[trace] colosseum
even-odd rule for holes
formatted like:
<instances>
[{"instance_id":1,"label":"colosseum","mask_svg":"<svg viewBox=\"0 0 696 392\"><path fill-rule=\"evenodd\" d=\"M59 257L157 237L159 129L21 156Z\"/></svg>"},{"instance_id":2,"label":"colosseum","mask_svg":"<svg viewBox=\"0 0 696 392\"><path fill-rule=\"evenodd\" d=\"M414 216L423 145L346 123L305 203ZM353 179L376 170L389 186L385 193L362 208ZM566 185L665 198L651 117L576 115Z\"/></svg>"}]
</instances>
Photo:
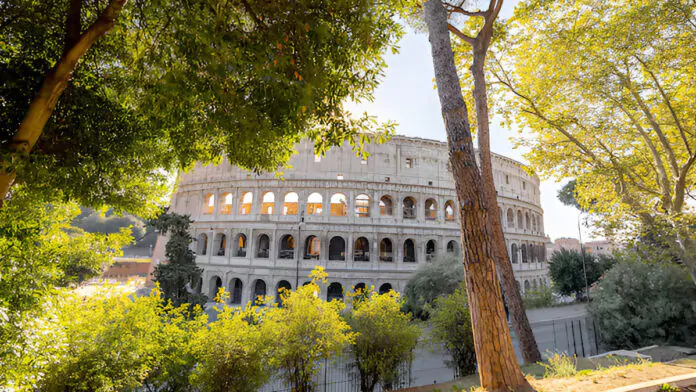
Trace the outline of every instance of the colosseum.
<instances>
[{"instance_id":1,"label":"colosseum","mask_svg":"<svg viewBox=\"0 0 696 392\"><path fill-rule=\"evenodd\" d=\"M330 278L325 291L327 299L342 298L346 290L372 285L379 291L404 290L407 281L420 266L443 254L460 252L460 236L454 183L449 170L447 148L444 142L395 135L383 145L367 145L368 159L357 158L348 145L332 149L324 156L315 156L312 142L304 141L296 145L297 153L290 160L290 167L280 177L271 173L257 175L224 162L218 165L197 165L189 172L182 174L171 204L173 211L192 216L196 263L205 270L198 288L212 298L219 287L224 286L230 294L229 303L238 305L260 296L275 296L280 288L293 288L306 282L308 274L317 265L324 267ZM493 165L501 219L518 284L523 291L549 283L546 259L546 245L538 177L527 173L519 162L494 154ZM164 241L159 241L153 259L157 264L164 256Z\"/></svg>"}]
</instances>

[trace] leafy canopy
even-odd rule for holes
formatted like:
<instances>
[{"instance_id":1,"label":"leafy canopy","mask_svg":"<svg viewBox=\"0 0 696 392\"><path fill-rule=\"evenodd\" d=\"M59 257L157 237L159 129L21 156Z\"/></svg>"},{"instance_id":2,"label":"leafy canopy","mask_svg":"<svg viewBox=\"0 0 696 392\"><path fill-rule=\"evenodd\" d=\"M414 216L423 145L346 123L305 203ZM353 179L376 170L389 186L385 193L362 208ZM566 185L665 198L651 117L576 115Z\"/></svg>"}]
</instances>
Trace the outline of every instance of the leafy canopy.
<instances>
[{"instance_id":1,"label":"leafy canopy","mask_svg":"<svg viewBox=\"0 0 696 392\"><path fill-rule=\"evenodd\" d=\"M586 289L585 272L587 277L587 286L590 286L600 279L601 275L610 268L615 261L612 257L601 256L598 258L591 254L582 254L574 250L562 249L553 253L549 262L549 274L552 281L554 290L560 294L569 296L575 294L579 296L583 296Z\"/></svg>"},{"instance_id":2,"label":"leafy canopy","mask_svg":"<svg viewBox=\"0 0 696 392\"><path fill-rule=\"evenodd\" d=\"M394 47L402 31L393 17L400 5L366 0L310 0L292 3L258 1L188 0L181 2L131 0L126 4L113 30L98 41L79 62L69 84L29 158L17 161L20 184L25 184L37 196L75 200L86 206L110 205L118 211L126 209L141 216L153 215L165 196L168 183L167 172L191 166L195 161L216 162L224 155L230 163L254 170L276 171L292 154L294 143L307 136L313 140L319 153L348 139L356 148L373 139L380 141L394 129L392 124L377 124L370 116L352 117L342 107L347 99L358 101L371 98L385 65L381 54ZM3 39L0 45L0 115L5 120L0 127L0 146L6 146L21 122L35 91L63 52L70 23L66 23L70 1L45 2L11 0L0 5L0 29ZM105 2L79 2L81 27L89 26L103 10Z\"/></svg>"}]
</instances>

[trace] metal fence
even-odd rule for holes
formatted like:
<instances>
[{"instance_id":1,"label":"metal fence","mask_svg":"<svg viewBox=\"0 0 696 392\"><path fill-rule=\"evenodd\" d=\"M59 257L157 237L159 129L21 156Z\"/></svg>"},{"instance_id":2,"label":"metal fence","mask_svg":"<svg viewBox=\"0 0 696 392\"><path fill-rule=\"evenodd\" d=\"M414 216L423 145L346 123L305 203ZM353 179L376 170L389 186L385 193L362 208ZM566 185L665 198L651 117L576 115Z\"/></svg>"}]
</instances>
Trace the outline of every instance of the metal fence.
<instances>
[{"instance_id":1,"label":"metal fence","mask_svg":"<svg viewBox=\"0 0 696 392\"><path fill-rule=\"evenodd\" d=\"M592 319L586 316L574 318L536 322L531 324L539 349L543 356L547 351L554 352L564 352L571 356L586 357L600 353L601 347L599 336L596 326ZM519 357L521 358L519 351L517 340L513 331L513 340Z\"/></svg>"}]
</instances>

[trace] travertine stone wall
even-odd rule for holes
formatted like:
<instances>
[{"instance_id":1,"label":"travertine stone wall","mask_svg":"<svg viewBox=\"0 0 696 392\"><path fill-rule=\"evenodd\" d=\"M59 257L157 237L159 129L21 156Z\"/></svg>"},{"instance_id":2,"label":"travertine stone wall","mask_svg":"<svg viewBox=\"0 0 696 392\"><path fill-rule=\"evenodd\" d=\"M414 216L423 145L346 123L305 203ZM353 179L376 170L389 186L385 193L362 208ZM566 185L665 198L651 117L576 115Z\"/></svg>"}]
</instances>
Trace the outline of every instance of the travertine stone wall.
<instances>
[{"instance_id":1,"label":"travertine stone wall","mask_svg":"<svg viewBox=\"0 0 696 392\"><path fill-rule=\"evenodd\" d=\"M182 174L171 205L175 212L190 214L194 221L195 249L198 263L205 271L198 289L211 296L221 284L232 294L231 303L245 303L257 294L275 295L279 286L294 287L307 281L307 276L315 265L323 266L329 274L330 285L325 292L333 297L361 283L379 289L403 290L408 279L420 265L448 252L459 252L459 226L454 185L448 166L446 143L430 140L395 136L386 144L366 146L370 156L365 160L356 157L348 145L333 149L322 157L315 157L312 142L305 141L297 145L297 154L289 161L292 167L279 176L272 174L256 175L224 162L216 166L197 166L189 172ZM499 155L493 155L493 165L502 222L513 265L521 290L548 284L546 257L546 242L537 176L528 174L520 163ZM163 258L164 242L161 238L153 256L155 264ZM381 200L386 197L392 202L391 215ZM321 209L318 204L314 193L321 195ZM386 242L391 242L391 253L387 249Z\"/></svg>"}]
</instances>

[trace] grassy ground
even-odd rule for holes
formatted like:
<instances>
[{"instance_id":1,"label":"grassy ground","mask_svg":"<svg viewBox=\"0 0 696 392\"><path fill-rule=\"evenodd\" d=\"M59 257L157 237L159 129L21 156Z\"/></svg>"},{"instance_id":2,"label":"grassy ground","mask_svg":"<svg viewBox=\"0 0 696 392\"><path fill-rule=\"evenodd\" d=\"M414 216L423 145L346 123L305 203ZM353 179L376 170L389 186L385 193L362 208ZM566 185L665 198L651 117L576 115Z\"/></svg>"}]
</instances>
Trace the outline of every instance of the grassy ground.
<instances>
[{"instance_id":1,"label":"grassy ground","mask_svg":"<svg viewBox=\"0 0 696 392\"><path fill-rule=\"evenodd\" d=\"M543 378L547 371L544 366L536 364L523 366L522 369L531 383L538 392L605 391L610 389L663 378L696 372L696 357L686 358L667 365L662 363L638 362L632 359L617 357L589 359L578 358L576 364L577 374L563 377L556 376ZM439 392L466 391L479 386L478 375L472 375L454 381L435 385L404 389L401 392Z\"/></svg>"}]
</instances>

